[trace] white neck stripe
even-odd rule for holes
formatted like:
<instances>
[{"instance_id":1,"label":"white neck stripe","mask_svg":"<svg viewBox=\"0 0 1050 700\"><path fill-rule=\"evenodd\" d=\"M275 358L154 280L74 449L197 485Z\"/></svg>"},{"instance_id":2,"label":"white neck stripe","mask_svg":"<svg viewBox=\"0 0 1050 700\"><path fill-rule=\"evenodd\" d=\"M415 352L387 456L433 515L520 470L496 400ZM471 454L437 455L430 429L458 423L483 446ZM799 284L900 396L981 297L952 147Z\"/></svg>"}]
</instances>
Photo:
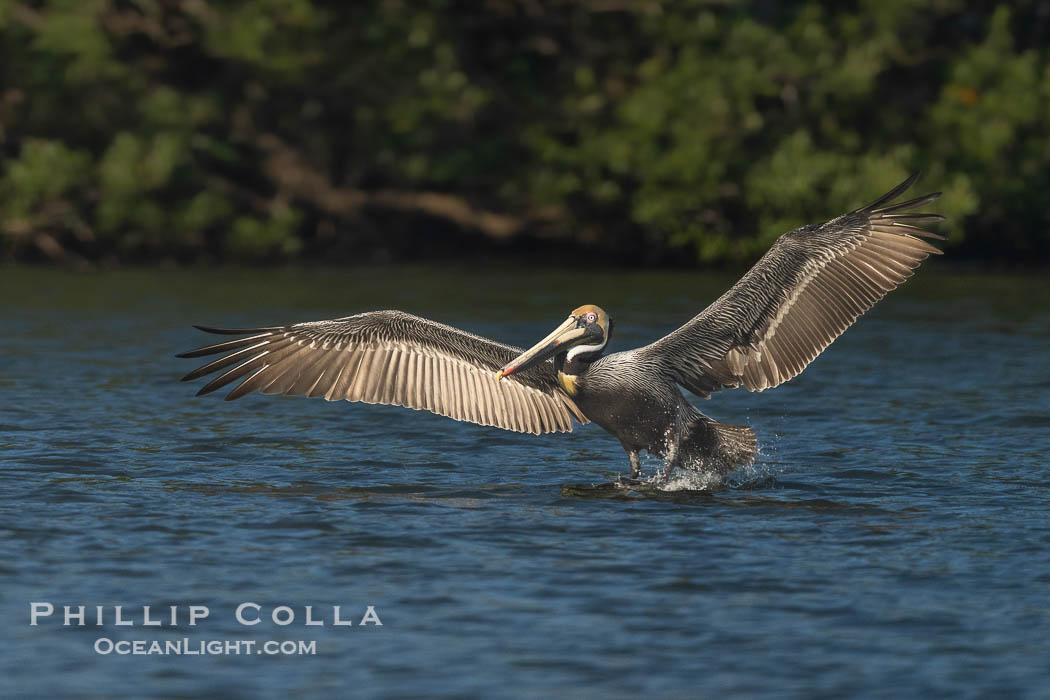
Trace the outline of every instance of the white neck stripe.
<instances>
[{"instance_id":1,"label":"white neck stripe","mask_svg":"<svg viewBox=\"0 0 1050 700\"><path fill-rule=\"evenodd\" d=\"M581 345L570 348L567 354L567 360L570 361L580 354L585 354L602 350L605 347L607 340L598 344L590 345Z\"/></svg>"}]
</instances>

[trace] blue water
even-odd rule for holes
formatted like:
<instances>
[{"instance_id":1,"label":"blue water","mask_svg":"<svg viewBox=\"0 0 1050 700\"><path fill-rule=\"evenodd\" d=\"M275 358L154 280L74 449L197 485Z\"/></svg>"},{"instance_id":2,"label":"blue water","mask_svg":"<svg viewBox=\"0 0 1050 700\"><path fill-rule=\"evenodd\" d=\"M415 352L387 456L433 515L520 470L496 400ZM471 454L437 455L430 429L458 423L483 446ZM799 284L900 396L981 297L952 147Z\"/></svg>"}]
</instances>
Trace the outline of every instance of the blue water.
<instances>
[{"instance_id":1,"label":"blue water","mask_svg":"<svg viewBox=\"0 0 1050 700\"><path fill-rule=\"evenodd\" d=\"M648 342L688 318L733 280L699 273L540 272L480 266L444 269L66 272L31 268L0 268L0 607L0 695L24 697L263 697L330 696L629 697L633 696L920 697L1050 696L1050 474L1050 297L1044 277L957 275L927 269L860 321L797 379L769 393L725 392L700 405L710 416L755 427L762 447L759 462L720 490L587 499L562 486L608 481L627 468L618 442L592 425L568 435L528 437L402 409L269 396L227 403L176 380L195 365L172 355L210 341L188 324L261 325L331 317L374 308L402 308L523 346L544 335L576 305L596 302L617 318L614 350ZM180 656L97 654L100 640L313 640L317 654ZM62 626L61 605L106 606L103 626ZM142 627L142 606L181 606L176 626ZM248 600L262 605L263 624L242 626L233 611ZM52 602L57 613L30 627L30 602ZM294 608L296 622L278 627L266 616L280 604ZM211 615L193 628L185 620L189 605L207 605ZM113 625L113 605L122 605L135 626ZM369 605L383 625L357 625ZM331 625L334 604L354 626ZM324 626L301 624L307 604Z\"/></svg>"}]
</instances>

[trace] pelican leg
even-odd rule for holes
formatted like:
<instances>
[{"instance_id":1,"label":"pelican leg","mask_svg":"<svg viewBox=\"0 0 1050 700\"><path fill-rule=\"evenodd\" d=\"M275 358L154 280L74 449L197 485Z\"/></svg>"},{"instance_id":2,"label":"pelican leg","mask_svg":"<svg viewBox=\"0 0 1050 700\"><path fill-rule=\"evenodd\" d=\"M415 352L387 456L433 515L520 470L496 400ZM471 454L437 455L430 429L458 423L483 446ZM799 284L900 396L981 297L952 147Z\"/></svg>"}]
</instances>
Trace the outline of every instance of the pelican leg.
<instances>
[{"instance_id":1,"label":"pelican leg","mask_svg":"<svg viewBox=\"0 0 1050 700\"><path fill-rule=\"evenodd\" d=\"M621 442L621 444L629 456L630 464L630 473L626 481L622 475L617 476L617 483L622 485L627 484L634 484L638 483L640 475L640 461L638 449Z\"/></svg>"},{"instance_id":2,"label":"pelican leg","mask_svg":"<svg viewBox=\"0 0 1050 700\"><path fill-rule=\"evenodd\" d=\"M668 441L667 450L665 457L664 481L669 481L673 469L678 466L679 456L679 449L681 441L682 427L682 422L679 418L675 423L673 434Z\"/></svg>"},{"instance_id":3,"label":"pelican leg","mask_svg":"<svg viewBox=\"0 0 1050 700\"><path fill-rule=\"evenodd\" d=\"M640 477L640 460L638 450L628 451L630 462L630 479L636 479Z\"/></svg>"},{"instance_id":4,"label":"pelican leg","mask_svg":"<svg viewBox=\"0 0 1050 700\"><path fill-rule=\"evenodd\" d=\"M676 441L669 449L666 456L665 461L666 464L663 477L664 481L668 481L675 466L677 466L677 460L678 446Z\"/></svg>"}]
</instances>

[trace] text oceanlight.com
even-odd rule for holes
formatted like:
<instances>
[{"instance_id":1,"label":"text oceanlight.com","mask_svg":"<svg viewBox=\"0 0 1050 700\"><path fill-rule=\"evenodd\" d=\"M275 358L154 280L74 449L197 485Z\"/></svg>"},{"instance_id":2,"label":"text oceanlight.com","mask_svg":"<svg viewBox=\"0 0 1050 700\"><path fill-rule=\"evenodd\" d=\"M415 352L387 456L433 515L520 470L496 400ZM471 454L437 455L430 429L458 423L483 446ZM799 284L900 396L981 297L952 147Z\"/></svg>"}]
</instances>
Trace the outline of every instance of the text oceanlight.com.
<instances>
[{"instance_id":1,"label":"text oceanlight.com","mask_svg":"<svg viewBox=\"0 0 1050 700\"><path fill-rule=\"evenodd\" d=\"M242 655L258 654L273 655L317 655L317 640L268 640L260 643L255 640L193 640L186 638L161 642L157 640L122 640L116 641L103 637L96 640L94 644L95 652L102 655L114 654L121 655Z\"/></svg>"}]
</instances>

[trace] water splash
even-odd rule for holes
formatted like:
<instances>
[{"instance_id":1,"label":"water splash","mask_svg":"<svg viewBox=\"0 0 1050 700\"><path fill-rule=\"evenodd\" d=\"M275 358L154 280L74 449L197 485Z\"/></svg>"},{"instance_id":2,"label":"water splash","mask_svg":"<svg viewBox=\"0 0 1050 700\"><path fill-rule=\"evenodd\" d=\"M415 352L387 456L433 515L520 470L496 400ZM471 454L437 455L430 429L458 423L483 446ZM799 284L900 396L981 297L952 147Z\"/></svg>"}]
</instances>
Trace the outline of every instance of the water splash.
<instances>
[{"instance_id":1,"label":"water splash","mask_svg":"<svg viewBox=\"0 0 1050 700\"><path fill-rule=\"evenodd\" d=\"M753 463L741 467L726 476L726 486L731 489L748 489L769 486L787 467L785 463L776 461L777 447L780 438L780 434L774 434L769 442L760 443Z\"/></svg>"},{"instance_id":2,"label":"water splash","mask_svg":"<svg viewBox=\"0 0 1050 700\"><path fill-rule=\"evenodd\" d=\"M653 484L655 488L665 492L684 491L712 491L721 490L725 483L725 477L712 471L696 471L689 469L680 469L671 474L671 478L666 481L662 481L662 473L659 477L657 483Z\"/></svg>"},{"instance_id":3,"label":"water splash","mask_svg":"<svg viewBox=\"0 0 1050 700\"><path fill-rule=\"evenodd\" d=\"M647 478L643 477L641 481L645 485L664 492L687 491L716 491L724 489L745 489L768 485L786 468L784 464L774 460L773 456L777 453L777 443L780 435L775 435L771 443L759 445L754 462L740 467L727 474L719 473L715 465L708 465L701 459L696 459L675 469L668 480L664 481L663 474L667 464L666 460L656 460L662 466Z\"/></svg>"}]
</instances>

